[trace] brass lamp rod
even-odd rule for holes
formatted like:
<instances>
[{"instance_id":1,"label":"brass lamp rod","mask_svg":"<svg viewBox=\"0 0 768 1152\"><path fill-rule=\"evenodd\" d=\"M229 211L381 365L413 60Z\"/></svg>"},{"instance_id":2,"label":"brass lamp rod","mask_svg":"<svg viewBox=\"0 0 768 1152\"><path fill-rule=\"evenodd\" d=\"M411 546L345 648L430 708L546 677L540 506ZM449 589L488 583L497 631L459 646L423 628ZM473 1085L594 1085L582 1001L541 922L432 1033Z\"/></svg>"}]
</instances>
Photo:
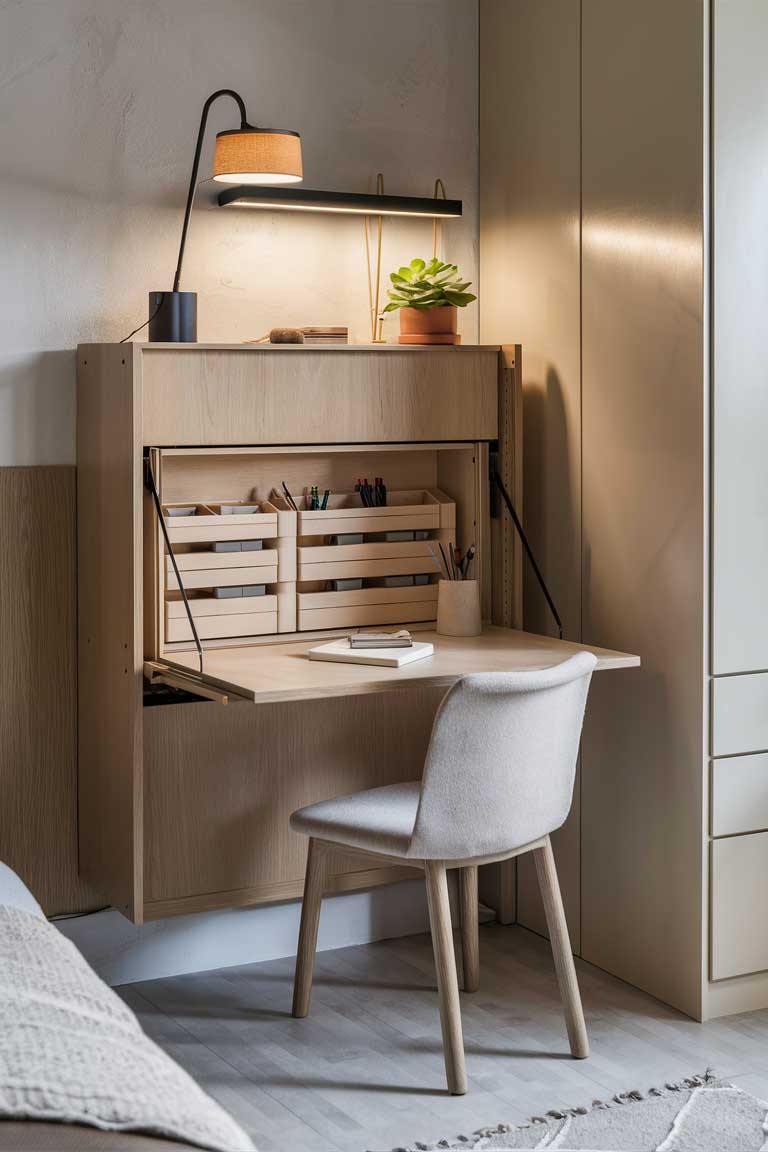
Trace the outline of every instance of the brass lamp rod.
<instances>
[{"instance_id":1,"label":"brass lamp rod","mask_svg":"<svg viewBox=\"0 0 768 1152\"><path fill-rule=\"evenodd\" d=\"M221 89L209 96L203 107L193 164L182 230L178 259L173 286L173 291L178 292L188 230L197 184L197 179L205 131L210 107L220 96L229 96L237 103L241 118L241 130L251 127L247 121L247 115L244 101L238 93L229 89Z\"/></svg>"}]
</instances>

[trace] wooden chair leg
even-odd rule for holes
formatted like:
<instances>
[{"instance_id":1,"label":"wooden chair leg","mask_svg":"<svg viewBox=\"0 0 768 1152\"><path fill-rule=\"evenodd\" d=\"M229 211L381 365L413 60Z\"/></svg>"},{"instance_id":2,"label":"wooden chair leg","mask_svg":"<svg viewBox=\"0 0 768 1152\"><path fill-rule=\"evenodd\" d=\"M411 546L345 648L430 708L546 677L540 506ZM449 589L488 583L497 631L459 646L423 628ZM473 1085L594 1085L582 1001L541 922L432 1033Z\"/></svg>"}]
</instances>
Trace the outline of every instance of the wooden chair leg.
<instances>
[{"instance_id":1,"label":"wooden chair leg","mask_svg":"<svg viewBox=\"0 0 768 1152\"><path fill-rule=\"evenodd\" d=\"M557 874L551 842L547 836L545 846L533 850L538 880L542 896L556 972L563 1004L571 1053L576 1058L583 1059L589 1055L589 1046L581 999Z\"/></svg>"},{"instance_id":2,"label":"wooden chair leg","mask_svg":"<svg viewBox=\"0 0 768 1152\"><path fill-rule=\"evenodd\" d=\"M292 1015L297 1018L303 1018L307 1016L309 1009L318 931L325 873L325 857L314 838L310 838L309 843L302 906L294 985Z\"/></svg>"},{"instance_id":3,"label":"wooden chair leg","mask_svg":"<svg viewBox=\"0 0 768 1152\"><path fill-rule=\"evenodd\" d=\"M463 971L463 989L467 994L477 991L479 984L479 918L478 895L478 866L469 866L460 869L460 904Z\"/></svg>"},{"instance_id":4,"label":"wooden chair leg","mask_svg":"<svg viewBox=\"0 0 768 1152\"><path fill-rule=\"evenodd\" d=\"M467 1088L457 974L453 942L446 868L438 863L427 861L425 865L426 882L430 922L437 977L444 1055L448 1088L451 1094L463 1095Z\"/></svg>"}]
</instances>

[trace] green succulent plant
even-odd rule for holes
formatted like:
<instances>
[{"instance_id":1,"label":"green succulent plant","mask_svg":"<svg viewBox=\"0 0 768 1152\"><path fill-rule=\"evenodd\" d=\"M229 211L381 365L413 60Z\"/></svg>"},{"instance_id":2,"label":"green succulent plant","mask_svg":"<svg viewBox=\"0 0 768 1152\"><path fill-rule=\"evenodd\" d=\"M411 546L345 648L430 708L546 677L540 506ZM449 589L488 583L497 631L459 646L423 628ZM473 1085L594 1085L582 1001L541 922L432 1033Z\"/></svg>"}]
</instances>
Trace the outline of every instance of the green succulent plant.
<instances>
[{"instance_id":1,"label":"green succulent plant","mask_svg":"<svg viewBox=\"0 0 768 1152\"><path fill-rule=\"evenodd\" d=\"M466 291L471 282L462 280L457 265L440 262L436 257L427 262L418 258L389 275L393 288L387 291L391 302L383 309L385 313L408 307L423 309L450 306L464 307L476 299L475 295Z\"/></svg>"}]
</instances>

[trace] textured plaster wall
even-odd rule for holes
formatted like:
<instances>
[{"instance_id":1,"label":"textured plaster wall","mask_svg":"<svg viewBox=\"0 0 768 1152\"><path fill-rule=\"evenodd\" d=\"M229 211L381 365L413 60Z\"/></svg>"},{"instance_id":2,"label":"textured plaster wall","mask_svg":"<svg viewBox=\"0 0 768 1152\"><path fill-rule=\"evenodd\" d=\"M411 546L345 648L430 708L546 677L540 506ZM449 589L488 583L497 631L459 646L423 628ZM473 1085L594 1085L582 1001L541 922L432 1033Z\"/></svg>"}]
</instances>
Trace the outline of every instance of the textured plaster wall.
<instances>
[{"instance_id":1,"label":"textured plaster wall","mask_svg":"<svg viewBox=\"0 0 768 1152\"><path fill-rule=\"evenodd\" d=\"M429 195L436 175L443 177L449 195L464 199L465 219L446 226L446 251L474 281L477 273L477 4L471 0L0 0L0 465L74 462L74 347L78 342L118 340L145 318L147 291L170 287L187 183L202 102L212 90L226 85L243 93L252 122L298 129L303 136L306 187L368 190L378 170L384 171L387 191ZM367 339L367 299L361 219L217 209L213 204L215 184L201 183L182 286L199 291L199 337L206 342L256 338L275 324L348 323L353 340ZM431 226L420 221L385 225L384 267L388 268L431 247ZM213 110L200 175L209 175L214 131L237 125L235 105L223 100ZM476 340L475 306L460 317L465 342ZM398 322L390 318L385 330L392 339Z\"/></svg>"}]
</instances>

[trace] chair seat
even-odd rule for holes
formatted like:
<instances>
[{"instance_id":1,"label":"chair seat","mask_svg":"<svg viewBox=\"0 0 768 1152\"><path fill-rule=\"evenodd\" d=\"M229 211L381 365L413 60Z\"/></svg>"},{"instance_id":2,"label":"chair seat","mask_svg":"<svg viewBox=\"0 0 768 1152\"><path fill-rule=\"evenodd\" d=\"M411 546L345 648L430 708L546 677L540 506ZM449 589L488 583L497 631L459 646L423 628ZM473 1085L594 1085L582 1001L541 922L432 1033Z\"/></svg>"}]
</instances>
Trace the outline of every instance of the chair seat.
<instances>
[{"instance_id":1,"label":"chair seat","mask_svg":"<svg viewBox=\"0 0 768 1152\"><path fill-rule=\"evenodd\" d=\"M359 792L310 805L294 812L290 821L291 827L296 831L309 836L386 855L406 856L410 844L420 796L420 781L413 781Z\"/></svg>"}]
</instances>

